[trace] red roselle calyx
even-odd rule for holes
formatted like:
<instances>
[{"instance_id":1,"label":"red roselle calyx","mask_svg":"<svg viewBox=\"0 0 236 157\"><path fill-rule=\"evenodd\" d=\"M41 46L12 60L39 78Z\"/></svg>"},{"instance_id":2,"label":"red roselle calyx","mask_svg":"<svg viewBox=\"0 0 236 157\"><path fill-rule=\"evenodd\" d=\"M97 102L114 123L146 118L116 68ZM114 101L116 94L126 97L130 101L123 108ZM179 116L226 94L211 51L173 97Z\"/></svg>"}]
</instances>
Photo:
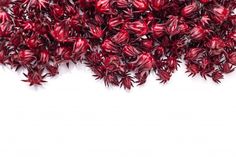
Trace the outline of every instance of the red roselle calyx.
<instances>
[{"instance_id":1,"label":"red roselle calyx","mask_svg":"<svg viewBox=\"0 0 236 157\"><path fill-rule=\"evenodd\" d=\"M31 85L42 85L47 77L53 77L59 73L59 67L64 64L68 66L72 63L83 63L91 69L97 79L103 79L106 85L120 86L129 89L136 83L140 85L144 83L152 70L157 76L157 80L165 84L177 69L182 58L186 65L186 72L191 76L199 75L204 78L210 78L218 84L224 77L224 75L233 71L236 65L236 16L234 12L236 6L236 2L232 0L156 0L0 0L0 64L14 68L17 70L20 68L26 71L24 74L27 79L23 80Z\"/></svg>"}]
</instances>

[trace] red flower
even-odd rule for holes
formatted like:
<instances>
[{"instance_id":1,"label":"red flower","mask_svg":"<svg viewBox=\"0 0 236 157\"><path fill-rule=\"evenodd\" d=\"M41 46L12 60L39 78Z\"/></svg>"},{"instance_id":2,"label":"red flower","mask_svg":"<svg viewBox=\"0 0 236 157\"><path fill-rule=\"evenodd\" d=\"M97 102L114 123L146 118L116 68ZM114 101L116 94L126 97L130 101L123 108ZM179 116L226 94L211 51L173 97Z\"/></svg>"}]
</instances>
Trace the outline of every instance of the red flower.
<instances>
[{"instance_id":1,"label":"red flower","mask_svg":"<svg viewBox=\"0 0 236 157\"><path fill-rule=\"evenodd\" d=\"M197 3L193 2L193 3L184 7L181 11L182 16L187 17L189 17L196 13L198 11L198 7Z\"/></svg>"},{"instance_id":2,"label":"red flower","mask_svg":"<svg viewBox=\"0 0 236 157\"><path fill-rule=\"evenodd\" d=\"M154 59L151 55L150 53L143 53L139 55L136 61L136 66L139 71L148 71L152 69L155 63Z\"/></svg>"},{"instance_id":3,"label":"red flower","mask_svg":"<svg viewBox=\"0 0 236 157\"><path fill-rule=\"evenodd\" d=\"M29 50L21 50L20 52L19 50L18 57L18 61L19 61L21 65L25 65L28 64L34 60L35 60L35 56L33 52Z\"/></svg>"},{"instance_id":4,"label":"red flower","mask_svg":"<svg viewBox=\"0 0 236 157\"><path fill-rule=\"evenodd\" d=\"M67 0L0 0L0 63L5 66L9 66L17 70L21 68L28 71L25 81L30 83L30 85L41 85L46 77L52 77L58 74L60 66L65 65L69 66L71 62L75 64L80 63L84 64L93 70L96 79L103 79L106 85L122 86L126 89L130 89L134 83L140 85L146 82L147 77L151 72L155 72L162 83L166 83L178 67L181 60L186 64L187 71L191 77L197 74L204 78L210 77L218 84L224 75L233 71L236 65L236 17L233 13L236 6L236 2L232 0L171 0Z\"/></svg>"},{"instance_id":5,"label":"red flower","mask_svg":"<svg viewBox=\"0 0 236 157\"><path fill-rule=\"evenodd\" d=\"M186 53L185 57L186 59L193 60L197 59L198 55L204 51L203 49L199 48L192 48Z\"/></svg>"},{"instance_id":6,"label":"red flower","mask_svg":"<svg viewBox=\"0 0 236 157\"><path fill-rule=\"evenodd\" d=\"M229 54L228 58L230 63L234 65L236 65L236 52L232 52L234 53Z\"/></svg>"},{"instance_id":7,"label":"red flower","mask_svg":"<svg viewBox=\"0 0 236 157\"><path fill-rule=\"evenodd\" d=\"M158 11L161 10L168 1L166 0L149 0L151 4L151 5L154 9Z\"/></svg>"},{"instance_id":8,"label":"red flower","mask_svg":"<svg viewBox=\"0 0 236 157\"><path fill-rule=\"evenodd\" d=\"M77 38L74 44L73 51L75 53L82 55L86 54L87 51L89 47L89 45L86 39L81 38Z\"/></svg>"},{"instance_id":9,"label":"red flower","mask_svg":"<svg viewBox=\"0 0 236 157\"><path fill-rule=\"evenodd\" d=\"M139 10L145 11L148 7L148 0L133 0L132 5L133 3L134 7L138 9Z\"/></svg>"},{"instance_id":10,"label":"red flower","mask_svg":"<svg viewBox=\"0 0 236 157\"><path fill-rule=\"evenodd\" d=\"M110 5L110 0L97 0L96 4L96 8L99 12L104 13L109 13L111 8Z\"/></svg>"},{"instance_id":11,"label":"red flower","mask_svg":"<svg viewBox=\"0 0 236 157\"><path fill-rule=\"evenodd\" d=\"M112 53L118 53L118 51L117 47L110 39L106 39L101 46L104 51Z\"/></svg>"},{"instance_id":12,"label":"red flower","mask_svg":"<svg viewBox=\"0 0 236 157\"><path fill-rule=\"evenodd\" d=\"M111 38L112 41L117 44L122 44L128 42L129 39L129 35L128 31L122 29L121 31L120 31L115 35Z\"/></svg>"},{"instance_id":13,"label":"red flower","mask_svg":"<svg viewBox=\"0 0 236 157\"><path fill-rule=\"evenodd\" d=\"M190 31L190 37L195 40L201 40L205 38L206 37L206 33L205 29L200 26L197 26L193 27Z\"/></svg>"},{"instance_id":14,"label":"red flower","mask_svg":"<svg viewBox=\"0 0 236 157\"><path fill-rule=\"evenodd\" d=\"M230 11L226 8L224 6L218 5L212 9L212 18L217 22L221 23L225 21L229 16Z\"/></svg>"},{"instance_id":15,"label":"red flower","mask_svg":"<svg viewBox=\"0 0 236 157\"><path fill-rule=\"evenodd\" d=\"M145 35L146 34L148 30L148 26L146 22L144 21L143 21L139 20L141 21L129 22L126 24L126 28L131 31L135 34L139 36Z\"/></svg>"},{"instance_id":16,"label":"red flower","mask_svg":"<svg viewBox=\"0 0 236 157\"><path fill-rule=\"evenodd\" d=\"M130 57L135 57L141 53L140 51L133 46L131 45L125 45L123 49L123 53L126 55Z\"/></svg>"},{"instance_id":17,"label":"red flower","mask_svg":"<svg viewBox=\"0 0 236 157\"><path fill-rule=\"evenodd\" d=\"M40 52L40 57L39 61L43 64L47 64L49 61L50 55L48 51L46 50Z\"/></svg>"},{"instance_id":18,"label":"red flower","mask_svg":"<svg viewBox=\"0 0 236 157\"><path fill-rule=\"evenodd\" d=\"M61 42L65 42L68 41L69 33L67 26L66 27L64 23L57 23L54 25L54 29L52 30L51 31L51 35L57 40Z\"/></svg>"},{"instance_id":19,"label":"red flower","mask_svg":"<svg viewBox=\"0 0 236 157\"><path fill-rule=\"evenodd\" d=\"M152 31L155 37L161 37L165 34L165 30L166 26L165 24L157 24L159 23L155 24L152 26Z\"/></svg>"},{"instance_id":20,"label":"red flower","mask_svg":"<svg viewBox=\"0 0 236 157\"><path fill-rule=\"evenodd\" d=\"M29 82L30 84L30 86L35 85L42 85L40 84L45 82L47 81L43 80L46 76L47 75L42 75L43 70L41 69L33 69L35 70L30 70L29 69L28 74L24 74L25 76L26 78L27 76L27 80L22 80L25 82Z\"/></svg>"}]
</instances>

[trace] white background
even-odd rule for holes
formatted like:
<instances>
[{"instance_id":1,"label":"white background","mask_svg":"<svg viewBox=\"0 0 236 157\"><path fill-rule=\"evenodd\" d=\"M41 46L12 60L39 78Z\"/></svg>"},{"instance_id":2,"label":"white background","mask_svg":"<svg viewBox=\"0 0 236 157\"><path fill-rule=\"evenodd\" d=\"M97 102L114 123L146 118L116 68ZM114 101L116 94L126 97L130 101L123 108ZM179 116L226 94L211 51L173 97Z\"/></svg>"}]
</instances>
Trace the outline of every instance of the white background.
<instances>
[{"instance_id":1,"label":"white background","mask_svg":"<svg viewBox=\"0 0 236 157\"><path fill-rule=\"evenodd\" d=\"M42 87L38 88L33 88L20 81L23 76L5 67L0 69L0 157L236 157L236 95L235 91L236 87L236 72L226 76L222 83L218 85L209 80L205 81L199 77L191 78L186 76L184 65L174 74L170 82L165 85L159 83L153 74L148 78L147 82L144 86L133 88L130 92L117 88L109 88L105 87L102 81L97 81L92 77L92 73L85 67L79 65L68 70L62 69L59 77L52 79Z\"/></svg>"}]
</instances>

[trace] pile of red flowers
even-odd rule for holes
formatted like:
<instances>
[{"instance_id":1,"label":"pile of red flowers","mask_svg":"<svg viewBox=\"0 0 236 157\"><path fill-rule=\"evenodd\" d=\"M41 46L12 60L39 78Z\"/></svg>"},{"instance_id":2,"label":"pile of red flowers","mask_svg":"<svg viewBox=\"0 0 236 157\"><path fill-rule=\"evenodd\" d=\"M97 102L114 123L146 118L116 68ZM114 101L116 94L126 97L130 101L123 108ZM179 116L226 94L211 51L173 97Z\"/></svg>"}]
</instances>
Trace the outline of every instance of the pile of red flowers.
<instances>
[{"instance_id":1,"label":"pile of red flowers","mask_svg":"<svg viewBox=\"0 0 236 157\"><path fill-rule=\"evenodd\" d=\"M150 72L154 72L162 83L166 83L177 68L179 63L182 59L186 65L187 71L190 75L194 76L198 74L204 78L211 77L217 84L223 77L223 75L233 71L236 64L236 16L234 13L236 6L236 0L0 0L0 64L7 65L17 70L21 68L27 71L25 74L26 80L31 85L41 85L46 77L52 77L58 74L58 69L60 65L67 65L80 62L85 64L94 72L94 76L98 79L103 79L106 85L122 86L129 90L135 82L139 85L144 84Z\"/></svg>"}]
</instances>

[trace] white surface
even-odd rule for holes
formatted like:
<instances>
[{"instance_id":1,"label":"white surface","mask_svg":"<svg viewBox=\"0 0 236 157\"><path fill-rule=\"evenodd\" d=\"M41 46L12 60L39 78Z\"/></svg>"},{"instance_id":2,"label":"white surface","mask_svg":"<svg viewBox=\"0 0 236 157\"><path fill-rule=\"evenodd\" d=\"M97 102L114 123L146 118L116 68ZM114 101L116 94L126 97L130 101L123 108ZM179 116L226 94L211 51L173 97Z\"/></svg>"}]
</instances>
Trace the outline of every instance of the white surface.
<instances>
[{"instance_id":1,"label":"white surface","mask_svg":"<svg viewBox=\"0 0 236 157\"><path fill-rule=\"evenodd\" d=\"M24 77L6 68L0 68L0 74L1 78L0 85L0 157L236 157L236 105L235 101L236 77L236 72L227 76L220 85L214 84L211 80L205 81L200 78L189 78L184 72L185 70L183 65L173 76L171 80L168 84L164 85L159 84L153 74L144 86L133 88L130 92L117 88L106 88L102 82L95 81L88 69L80 66L74 67L69 71L63 70L62 75L54 79L52 79L41 88L35 89L20 81Z\"/></svg>"}]
</instances>

